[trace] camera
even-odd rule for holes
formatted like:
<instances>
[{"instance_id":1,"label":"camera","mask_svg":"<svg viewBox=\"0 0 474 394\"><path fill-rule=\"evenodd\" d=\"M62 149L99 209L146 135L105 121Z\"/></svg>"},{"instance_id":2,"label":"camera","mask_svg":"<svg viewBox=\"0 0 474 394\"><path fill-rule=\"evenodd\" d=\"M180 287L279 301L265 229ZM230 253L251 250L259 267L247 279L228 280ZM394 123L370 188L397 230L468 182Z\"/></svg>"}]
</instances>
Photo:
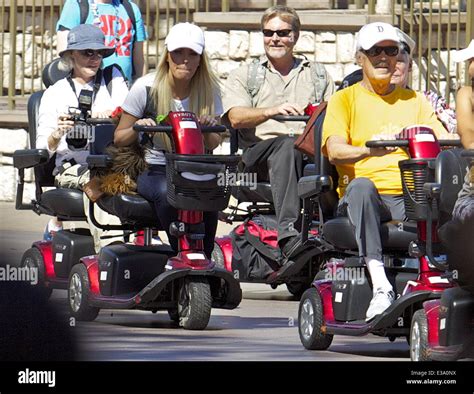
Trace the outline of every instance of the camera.
<instances>
[{"instance_id":1,"label":"camera","mask_svg":"<svg viewBox=\"0 0 474 394\"><path fill-rule=\"evenodd\" d=\"M93 98L93 91L82 89L78 97L79 107L77 108L69 108L69 114L71 115L71 119L74 123L74 127L67 133L66 139L69 149L74 150L82 150L86 149L91 138L92 127L87 122L87 120L90 116Z\"/></svg>"}]
</instances>

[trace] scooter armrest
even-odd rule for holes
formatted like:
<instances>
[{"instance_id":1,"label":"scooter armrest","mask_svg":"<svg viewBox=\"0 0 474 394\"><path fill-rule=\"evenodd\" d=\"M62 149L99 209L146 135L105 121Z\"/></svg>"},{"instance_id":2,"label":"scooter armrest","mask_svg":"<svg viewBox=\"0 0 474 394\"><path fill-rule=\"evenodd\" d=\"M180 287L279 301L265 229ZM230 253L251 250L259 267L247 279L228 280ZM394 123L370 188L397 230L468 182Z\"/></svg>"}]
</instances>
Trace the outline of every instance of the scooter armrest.
<instances>
[{"instance_id":1,"label":"scooter armrest","mask_svg":"<svg viewBox=\"0 0 474 394\"><path fill-rule=\"evenodd\" d=\"M15 168L19 169L23 169L37 166L38 165L46 163L49 159L49 154L47 150L43 149L27 149L23 150L16 150L13 154L13 164Z\"/></svg>"},{"instance_id":2,"label":"scooter armrest","mask_svg":"<svg viewBox=\"0 0 474 394\"><path fill-rule=\"evenodd\" d=\"M89 170L90 169L99 168L107 168L111 166L112 164L112 159L110 156L106 155L89 155L86 160L88 165Z\"/></svg>"},{"instance_id":3,"label":"scooter armrest","mask_svg":"<svg viewBox=\"0 0 474 394\"><path fill-rule=\"evenodd\" d=\"M437 183L426 183L423 185L423 189L426 196L431 199L439 198L441 193L441 184Z\"/></svg>"},{"instance_id":4,"label":"scooter armrest","mask_svg":"<svg viewBox=\"0 0 474 394\"><path fill-rule=\"evenodd\" d=\"M313 175L300 178L298 182L298 196L303 199L313 197L326 192L332 189L333 184L332 179L329 175Z\"/></svg>"}]
</instances>

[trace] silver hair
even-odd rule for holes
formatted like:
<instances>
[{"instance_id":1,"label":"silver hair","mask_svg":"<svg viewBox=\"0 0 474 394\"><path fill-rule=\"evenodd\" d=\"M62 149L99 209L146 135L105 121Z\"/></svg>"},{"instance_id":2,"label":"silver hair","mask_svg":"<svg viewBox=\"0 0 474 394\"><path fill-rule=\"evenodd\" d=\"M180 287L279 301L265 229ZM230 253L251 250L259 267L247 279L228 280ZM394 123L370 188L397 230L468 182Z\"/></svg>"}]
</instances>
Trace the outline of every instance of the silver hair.
<instances>
[{"instance_id":1,"label":"silver hair","mask_svg":"<svg viewBox=\"0 0 474 394\"><path fill-rule=\"evenodd\" d=\"M74 66L74 62L70 51L66 51L61 57L61 59L58 65L58 69L62 71L70 71L72 70Z\"/></svg>"}]
</instances>

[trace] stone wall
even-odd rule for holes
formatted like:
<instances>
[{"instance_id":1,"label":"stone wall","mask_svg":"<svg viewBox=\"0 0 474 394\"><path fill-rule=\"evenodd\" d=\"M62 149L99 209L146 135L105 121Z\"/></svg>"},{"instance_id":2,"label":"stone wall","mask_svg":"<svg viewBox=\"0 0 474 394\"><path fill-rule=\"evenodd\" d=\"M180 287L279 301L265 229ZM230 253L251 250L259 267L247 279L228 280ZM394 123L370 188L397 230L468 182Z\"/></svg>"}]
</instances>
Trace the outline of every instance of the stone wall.
<instances>
[{"instance_id":1,"label":"stone wall","mask_svg":"<svg viewBox=\"0 0 474 394\"><path fill-rule=\"evenodd\" d=\"M345 76L359 67L354 62L356 33L344 31L329 31L323 32L301 31L299 39L295 47L295 52L305 56L309 59L323 63L337 85ZM247 63L264 54L262 33L257 31L231 30L227 31L206 31L206 50L211 59L211 64L223 83L230 72L243 63ZM429 88L436 91L439 77L439 92L446 96L448 80L450 85L450 101L454 106L454 94L460 82L456 76L464 76L464 64L460 64L458 73L456 73L456 65L453 61L452 51L448 62L448 50L441 50L438 55L438 51L433 51L431 57L431 77L429 83ZM421 65L421 77L417 59L415 58L413 64L412 80L411 84L415 89L419 88L421 79L421 90L426 89L428 85L425 77L428 63L426 58L422 58Z\"/></svg>"},{"instance_id":2,"label":"stone wall","mask_svg":"<svg viewBox=\"0 0 474 394\"><path fill-rule=\"evenodd\" d=\"M24 149L29 147L27 131L23 129L0 129L0 201L15 201L16 195L16 187L18 180L18 171L13 166L13 160L12 156L14 151L18 149ZM26 183L24 189L23 202L28 203L34 198L35 192L33 172L30 168L25 171L25 179Z\"/></svg>"}]
</instances>

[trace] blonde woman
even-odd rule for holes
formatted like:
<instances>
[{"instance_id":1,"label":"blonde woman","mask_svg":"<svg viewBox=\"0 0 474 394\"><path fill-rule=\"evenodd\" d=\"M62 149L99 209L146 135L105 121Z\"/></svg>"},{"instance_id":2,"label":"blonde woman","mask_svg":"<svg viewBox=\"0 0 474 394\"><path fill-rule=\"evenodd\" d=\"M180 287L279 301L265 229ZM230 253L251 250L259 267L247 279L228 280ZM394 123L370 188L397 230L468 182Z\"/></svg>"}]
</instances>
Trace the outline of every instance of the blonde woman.
<instances>
[{"instance_id":1,"label":"blonde woman","mask_svg":"<svg viewBox=\"0 0 474 394\"><path fill-rule=\"evenodd\" d=\"M222 112L222 106L217 78L213 74L209 65L209 61L204 51L204 34L198 26L187 23L180 23L172 27L165 41L165 49L160 59L156 72L140 78L132 87L122 107L123 113L115 134L114 142L116 146L127 146L136 143L140 136L133 129L134 124L156 126L156 115L165 115L170 111L191 111L196 113L202 125L215 125L219 116ZM177 211L167 201L166 173L164 152L169 150L170 142L165 135L155 135L152 140L147 141L146 158L149 168L138 177L137 184L138 193L148 200L153 202L162 227L167 231L171 246L177 251L177 239L168 233L170 223L177 219ZM206 233L204 244L205 252L209 257L212 252L217 222L217 212L204 212L204 218ZM207 149L213 149L221 142L218 134L207 134L203 137Z\"/></svg>"}]
</instances>

